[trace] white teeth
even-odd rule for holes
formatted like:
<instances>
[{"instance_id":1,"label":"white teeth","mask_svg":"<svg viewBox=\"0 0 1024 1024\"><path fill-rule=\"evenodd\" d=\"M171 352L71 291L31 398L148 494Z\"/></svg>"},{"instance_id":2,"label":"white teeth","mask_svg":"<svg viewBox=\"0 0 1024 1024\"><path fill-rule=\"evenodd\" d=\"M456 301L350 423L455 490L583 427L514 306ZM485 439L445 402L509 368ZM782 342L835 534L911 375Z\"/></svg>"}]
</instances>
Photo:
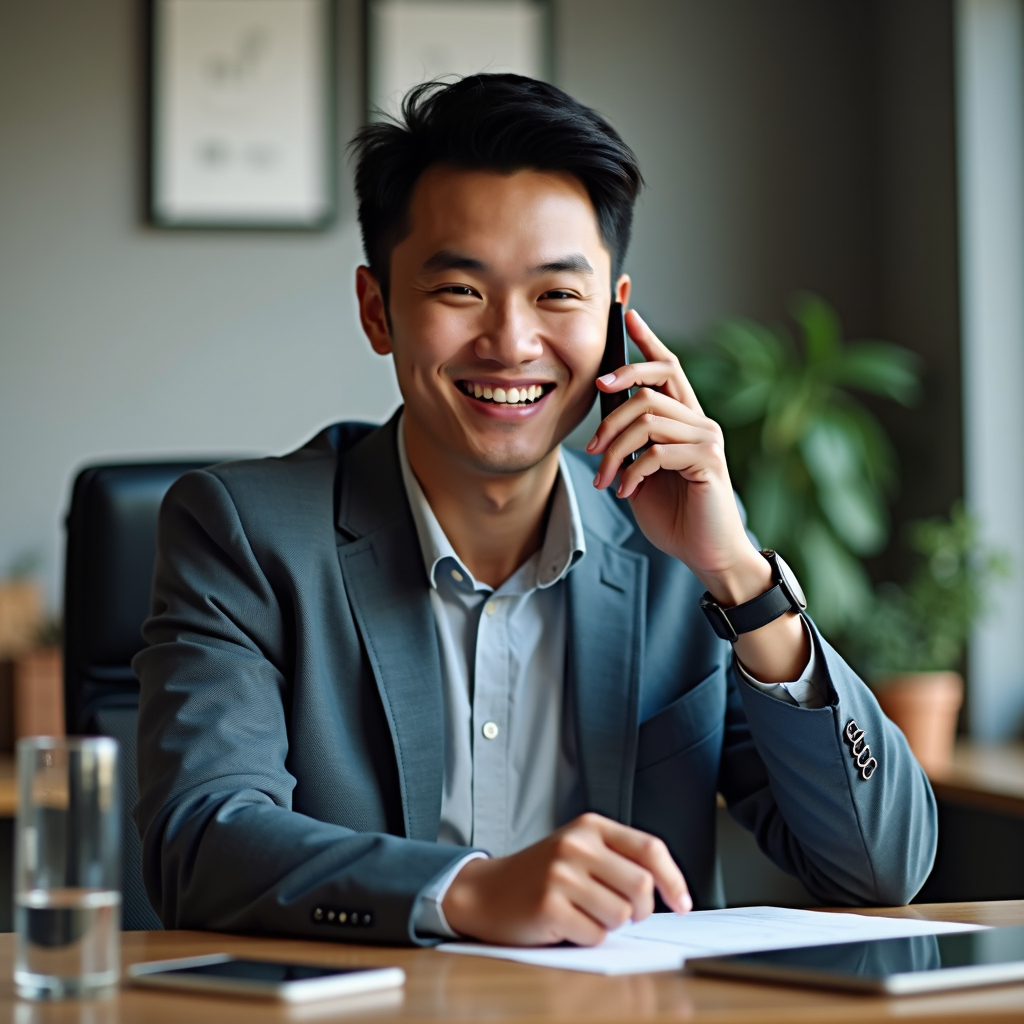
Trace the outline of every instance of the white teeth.
<instances>
[{"instance_id":1,"label":"white teeth","mask_svg":"<svg viewBox=\"0 0 1024 1024\"><path fill-rule=\"evenodd\" d=\"M530 385L510 388L492 387L466 381L462 386L467 394L479 399L490 400L500 404L522 404L536 401L545 396L543 385Z\"/></svg>"}]
</instances>

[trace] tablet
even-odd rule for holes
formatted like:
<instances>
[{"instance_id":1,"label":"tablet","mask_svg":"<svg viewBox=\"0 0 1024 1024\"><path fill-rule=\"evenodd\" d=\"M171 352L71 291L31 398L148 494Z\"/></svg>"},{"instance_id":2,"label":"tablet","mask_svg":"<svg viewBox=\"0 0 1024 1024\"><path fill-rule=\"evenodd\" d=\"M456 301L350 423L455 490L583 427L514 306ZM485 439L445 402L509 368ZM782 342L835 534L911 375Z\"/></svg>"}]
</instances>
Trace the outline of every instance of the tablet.
<instances>
[{"instance_id":1,"label":"tablet","mask_svg":"<svg viewBox=\"0 0 1024 1024\"><path fill-rule=\"evenodd\" d=\"M986 929L933 936L922 936L837 944L764 952L688 959L685 970L690 973L895 995L911 994L966 987L1024 981L1024 926Z\"/></svg>"},{"instance_id":2,"label":"tablet","mask_svg":"<svg viewBox=\"0 0 1024 1024\"><path fill-rule=\"evenodd\" d=\"M405 980L404 971L396 967L339 967L237 958L226 954L213 954L189 958L136 964L128 968L127 975L137 985L240 996L270 998L294 1003L367 993L402 986Z\"/></svg>"}]
</instances>

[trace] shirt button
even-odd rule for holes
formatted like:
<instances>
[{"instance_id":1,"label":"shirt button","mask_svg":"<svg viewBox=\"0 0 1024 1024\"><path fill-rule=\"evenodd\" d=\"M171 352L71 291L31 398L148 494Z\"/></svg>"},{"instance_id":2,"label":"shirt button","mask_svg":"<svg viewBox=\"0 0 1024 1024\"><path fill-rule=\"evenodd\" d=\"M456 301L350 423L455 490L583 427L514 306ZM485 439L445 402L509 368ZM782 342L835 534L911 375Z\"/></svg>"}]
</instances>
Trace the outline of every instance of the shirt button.
<instances>
[{"instance_id":1,"label":"shirt button","mask_svg":"<svg viewBox=\"0 0 1024 1024\"><path fill-rule=\"evenodd\" d=\"M493 740L498 736L499 728L497 724L492 721L488 721L483 724L482 729L483 736L488 740Z\"/></svg>"},{"instance_id":2,"label":"shirt button","mask_svg":"<svg viewBox=\"0 0 1024 1024\"><path fill-rule=\"evenodd\" d=\"M452 569L450 573L452 579L456 582L462 582L464 578L462 573L461 573L456 569Z\"/></svg>"},{"instance_id":3,"label":"shirt button","mask_svg":"<svg viewBox=\"0 0 1024 1024\"><path fill-rule=\"evenodd\" d=\"M493 601L488 601L485 606L485 610L486 614L490 616L494 614L497 609L497 604Z\"/></svg>"}]
</instances>

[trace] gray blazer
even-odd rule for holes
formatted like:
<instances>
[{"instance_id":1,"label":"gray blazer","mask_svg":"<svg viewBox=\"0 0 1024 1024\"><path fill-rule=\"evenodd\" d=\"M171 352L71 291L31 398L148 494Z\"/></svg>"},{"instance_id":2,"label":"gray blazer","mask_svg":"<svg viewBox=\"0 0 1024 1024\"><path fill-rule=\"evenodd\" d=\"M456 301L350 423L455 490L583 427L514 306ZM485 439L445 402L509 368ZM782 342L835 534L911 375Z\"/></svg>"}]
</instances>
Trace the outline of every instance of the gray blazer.
<instances>
[{"instance_id":1,"label":"gray blazer","mask_svg":"<svg viewBox=\"0 0 1024 1024\"><path fill-rule=\"evenodd\" d=\"M138 742L139 798L137 810L148 896L167 928L201 928L387 943L418 942L410 923L423 887L468 850L437 844L444 764L440 662L426 578L396 455L396 418L379 429L356 423L336 424L287 457L227 464L185 475L171 488L161 509L152 616L143 627L148 646L132 663L141 683ZM703 588L686 567L653 547L634 524L628 505L591 486L594 469L586 457L567 452L586 535L587 555L567 577L569 630L566 680L575 723L582 788L589 809L663 837L684 873L697 908L722 905L715 850L716 791L771 858L822 900L834 904L903 904L917 892L930 871L936 843L936 806L926 777L864 683L814 631L832 689L829 707L808 711L765 695L736 677L729 645L716 638L697 606ZM865 781L843 731L854 719L879 766Z\"/></svg>"}]
</instances>

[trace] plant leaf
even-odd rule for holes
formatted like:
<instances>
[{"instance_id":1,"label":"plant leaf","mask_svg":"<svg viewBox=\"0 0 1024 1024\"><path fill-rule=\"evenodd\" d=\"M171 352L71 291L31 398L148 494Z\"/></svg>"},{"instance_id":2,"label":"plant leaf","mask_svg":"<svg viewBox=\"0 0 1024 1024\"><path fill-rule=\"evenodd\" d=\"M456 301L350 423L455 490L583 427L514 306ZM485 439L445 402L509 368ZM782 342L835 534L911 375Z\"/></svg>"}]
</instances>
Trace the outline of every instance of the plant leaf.
<instances>
[{"instance_id":1,"label":"plant leaf","mask_svg":"<svg viewBox=\"0 0 1024 1024\"><path fill-rule=\"evenodd\" d=\"M871 600L871 589L867 575L861 563L842 546L819 519L806 523L799 542L802 573L801 578L808 596L808 609L824 633L840 633L852 622L862 617Z\"/></svg>"},{"instance_id":2,"label":"plant leaf","mask_svg":"<svg viewBox=\"0 0 1024 1024\"><path fill-rule=\"evenodd\" d=\"M832 362L840 352L841 344L841 329L838 316L833 308L819 296L809 292L801 292L792 297L790 307L793 317L801 326L806 347L807 364L812 367L818 367Z\"/></svg>"},{"instance_id":3,"label":"plant leaf","mask_svg":"<svg viewBox=\"0 0 1024 1024\"><path fill-rule=\"evenodd\" d=\"M791 538L798 533L803 516L803 503L800 488L794 485L792 467L784 460L759 459L751 468L743 496L751 528L765 547L786 547Z\"/></svg>"},{"instance_id":4,"label":"plant leaf","mask_svg":"<svg viewBox=\"0 0 1024 1024\"><path fill-rule=\"evenodd\" d=\"M864 471L863 448L859 434L849 429L849 421L827 416L822 417L804 437L800 446L808 471L816 486L818 502L838 538L859 555L876 554L884 545L888 536L888 518L883 496Z\"/></svg>"},{"instance_id":5,"label":"plant leaf","mask_svg":"<svg viewBox=\"0 0 1024 1024\"><path fill-rule=\"evenodd\" d=\"M835 383L892 399L906 406L911 406L919 400L921 392L920 381L921 360L915 353L905 347L881 341L859 341L848 344L837 360L832 379Z\"/></svg>"}]
</instances>

